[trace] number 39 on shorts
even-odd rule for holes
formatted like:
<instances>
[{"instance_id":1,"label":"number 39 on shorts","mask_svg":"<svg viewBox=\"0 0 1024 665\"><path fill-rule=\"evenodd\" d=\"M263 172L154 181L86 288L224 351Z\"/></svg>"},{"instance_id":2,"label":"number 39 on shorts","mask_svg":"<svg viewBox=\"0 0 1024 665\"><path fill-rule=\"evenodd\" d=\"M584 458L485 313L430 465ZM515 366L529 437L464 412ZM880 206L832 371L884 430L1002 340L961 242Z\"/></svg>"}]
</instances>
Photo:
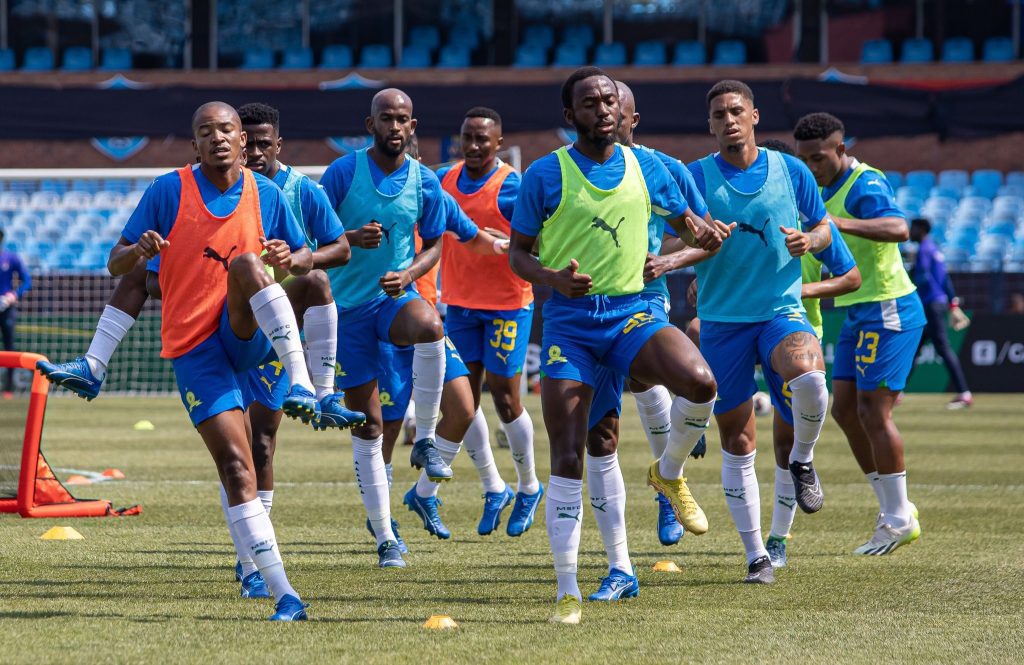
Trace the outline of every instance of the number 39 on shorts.
<instances>
[{"instance_id":1,"label":"number 39 on shorts","mask_svg":"<svg viewBox=\"0 0 1024 665\"><path fill-rule=\"evenodd\" d=\"M510 351L514 349L517 332L517 322L513 320L496 319L492 319L492 323L495 327L494 334L494 338L489 341L490 346L494 348L500 348L506 351Z\"/></svg>"},{"instance_id":2,"label":"number 39 on shorts","mask_svg":"<svg viewBox=\"0 0 1024 665\"><path fill-rule=\"evenodd\" d=\"M879 342L879 333L867 331L860 331L856 348L858 352L855 357L855 361L859 363L868 364L875 362L877 353L877 349ZM862 351L867 353L861 353Z\"/></svg>"}]
</instances>

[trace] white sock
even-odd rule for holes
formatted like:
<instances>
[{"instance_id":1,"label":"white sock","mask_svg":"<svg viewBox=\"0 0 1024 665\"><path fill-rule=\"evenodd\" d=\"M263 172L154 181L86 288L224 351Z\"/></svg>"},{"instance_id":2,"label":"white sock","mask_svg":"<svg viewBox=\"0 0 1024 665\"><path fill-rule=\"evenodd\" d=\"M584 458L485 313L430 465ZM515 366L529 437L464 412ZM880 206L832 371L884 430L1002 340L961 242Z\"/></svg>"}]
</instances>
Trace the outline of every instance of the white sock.
<instances>
[{"instance_id":1,"label":"white sock","mask_svg":"<svg viewBox=\"0 0 1024 665\"><path fill-rule=\"evenodd\" d=\"M567 595L571 595L583 600L577 581L577 567L581 530L582 508L582 480L564 478L552 475L549 480L545 508L547 530L552 553L558 586L556 601Z\"/></svg>"},{"instance_id":2,"label":"white sock","mask_svg":"<svg viewBox=\"0 0 1024 665\"><path fill-rule=\"evenodd\" d=\"M910 522L911 516L911 510L907 492L906 471L892 474L879 474L878 479L882 497L882 512L884 516L884 521L892 526L897 528L906 526Z\"/></svg>"},{"instance_id":3,"label":"white sock","mask_svg":"<svg viewBox=\"0 0 1024 665\"><path fill-rule=\"evenodd\" d=\"M421 343L415 344L412 366L413 380L413 399L415 403L415 441L427 438L434 438L438 419L445 371L445 342L443 338L435 342Z\"/></svg>"},{"instance_id":4,"label":"white sock","mask_svg":"<svg viewBox=\"0 0 1024 665\"><path fill-rule=\"evenodd\" d=\"M760 556L767 556L767 552L761 539L759 489L754 467L756 451L746 455L733 455L722 450L722 483L726 498L727 505L744 545L748 564Z\"/></svg>"},{"instance_id":5,"label":"white sock","mask_svg":"<svg viewBox=\"0 0 1024 665\"><path fill-rule=\"evenodd\" d=\"M359 487L362 501L379 546L386 541L396 540L391 528L390 504L387 477L382 452L383 436L379 436L372 440L360 438L352 435L353 458L356 480Z\"/></svg>"},{"instance_id":6,"label":"white sock","mask_svg":"<svg viewBox=\"0 0 1024 665\"><path fill-rule=\"evenodd\" d=\"M819 437L824 421L829 399L824 371L812 370L788 382L792 395L792 406L794 434L794 444L789 457L790 463L798 462L807 463L813 461L813 448Z\"/></svg>"},{"instance_id":7,"label":"white sock","mask_svg":"<svg viewBox=\"0 0 1024 665\"><path fill-rule=\"evenodd\" d=\"M660 458L659 471L662 477L672 480L682 477L685 461L702 435L707 431L715 400L702 404L693 403L678 395L673 401L671 409L671 429L664 452Z\"/></svg>"},{"instance_id":8,"label":"white sock","mask_svg":"<svg viewBox=\"0 0 1024 665\"><path fill-rule=\"evenodd\" d=\"M587 480L591 505L608 557L609 573L614 567L632 576L633 570L628 551L625 517L626 492L622 474L617 459L617 452L610 455L596 458L586 455Z\"/></svg>"},{"instance_id":9,"label":"white sock","mask_svg":"<svg viewBox=\"0 0 1024 665\"><path fill-rule=\"evenodd\" d=\"M390 463L385 463L385 471L387 479L389 489L393 486L393 465Z\"/></svg>"},{"instance_id":10,"label":"white sock","mask_svg":"<svg viewBox=\"0 0 1024 665\"><path fill-rule=\"evenodd\" d=\"M478 408L471 424L465 435L463 443L468 455L477 469L483 488L485 492L501 492L507 485L500 475L495 464L490 444L487 424L482 409Z\"/></svg>"},{"instance_id":11,"label":"white sock","mask_svg":"<svg viewBox=\"0 0 1024 665\"><path fill-rule=\"evenodd\" d=\"M539 490L539 483L535 471L533 442L534 436L534 428L532 420L525 408L519 417L508 423L500 423L500 426L506 434L518 477L518 491L527 494L536 494Z\"/></svg>"},{"instance_id":12,"label":"white sock","mask_svg":"<svg viewBox=\"0 0 1024 665\"><path fill-rule=\"evenodd\" d=\"M780 538L789 536L796 512L795 488L791 471L776 466L775 471L775 497L770 535Z\"/></svg>"},{"instance_id":13,"label":"white sock","mask_svg":"<svg viewBox=\"0 0 1024 665\"><path fill-rule=\"evenodd\" d=\"M274 490L258 490L257 495L264 507L268 515L272 512Z\"/></svg>"},{"instance_id":14,"label":"white sock","mask_svg":"<svg viewBox=\"0 0 1024 665\"><path fill-rule=\"evenodd\" d=\"M870 487L873 491L879 504L879 512L883 512L882 508L883 500L881 485L879 481L879 475L876 470L865 475Z\"/></svg>"},{"instance_id":15,"label":"white sock","mask_svg":"<svg viewBox=\"0 0 1024 665\"><path fill-rule=\"evenodd\" d=\"M105 378L107 366L114 352L136 320L126 313L110 305L106 305L96 325L96 329L88 350L85 355L90 370L97 379L101 380Z\"/></svg>"},{"instance_id":16,"label":"white sock","mask_svg":"<svg viewBox=\"0 0 1024 665\"><path fill-rule=\"evenodd\" d=\"M308 307L303 318L303 328L308 349L311 368L311 379L316 391L317 400L336 392L334 387L338 320L337 307L333 304Z\"/></svg>"},{"instance_id":17,"label":"white sock","mask_svg":"<svg viewBox=\"0 0 1024 665\"><path fill-rule=\"evenodd\" d=\"M225 488L220 484L220 499L222 509L236 553L237 560L242 564L242 575L243 579L257 570L247 547L241 541L230 517L228 499Z\"/></svg>"},{"instance_id":18,"label":"white sock","mask_svg":"<svg viewBox=\"0 0 1024 665\"><path fill-rule=\"evenodd\" d=\"M281 284L273 283L258 292L250 298L249 302L258 325L271 342L272 346L289 377L293 385L299 385L312 392L314 391L309 375L299 334L299 328L290 302Z\"/></svg>"},{"instance_id":19,"label":"white sock","mask_svg":"<svg viewBox=\"0 0 1024 665\"><path fill-rule=\"evenodd\" d=\"M259 499L254 500L228 508L229 518L264 579L277 601L287 594L298 598L298 593L291 587L285 572L271 521Z\"/></svg>"},{"instance_id":20,"label":"white sock","mask_svg":"<svg viewBox=\"0 0 1024 665\"><path fill-rule=\"evenodd\" d=\"M450 465L458 453L461 449L461 443L449 441L437 435L435 442L435 446L440 456L446 464ZM425 470L422 470L416 484L416 494L421 497L436 496L441 483L436 483L428 479Z\"/></svg>"},{"instance_id":21,"label":"white sock","mask_svg":"<svg viewBox=\"0 0 1024 665\"><path fill-rule=\"evenodd\" d=\"M660 458L664 452L668 442L671 425L672 394L665 387L656 385L646 391L633 393L642 425L651 449L653 458Z\"/></svg>"}]
</instances>

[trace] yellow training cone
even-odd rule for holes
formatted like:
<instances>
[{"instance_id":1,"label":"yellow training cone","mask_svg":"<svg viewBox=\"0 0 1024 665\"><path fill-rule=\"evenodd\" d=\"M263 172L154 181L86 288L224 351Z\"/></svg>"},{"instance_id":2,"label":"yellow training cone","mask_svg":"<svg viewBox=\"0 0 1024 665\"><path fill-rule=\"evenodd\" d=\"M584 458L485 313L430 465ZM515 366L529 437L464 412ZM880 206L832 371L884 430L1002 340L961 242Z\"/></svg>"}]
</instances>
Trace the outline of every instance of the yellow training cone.
<instances>
[{"instance_id":1,"label":"yellow training cone","mask_svg":"<svg viewBox=\"0 0 1024 665\"><path fill-rule=\"evenodd\" d=\"M437 630L452 629L458 628L458 624L448 615L444 615L436 614L429 617L422 626L424 628Z\"/></svg>"},{"instance_id":2,"label":"yellow training cone","mask_svg":"<svg viewBox=\"0 0 1024 665\"><path fill-rule=\"evenodd\" d=\"M682 572L679 566L674 561L666 560L655 562L653 569L654 572L670 572L675 573Z\"/></svg>"},{"instance_id":3,"label":"yellow training cone","mask_svg":"<svg viewBox=\"0 0 1024 665\"><path fill-rule=\"evenodd\" d=\"M147 420L140 420L134 424L133 429L137 431L151 431L155 430L155 425L151 421Z\"/></svg>"},{"instance_id":4,"label":"yellow training cone","mask_svg":"<svg viewBox=\"0 0 1024 665\"><path fill-rule=\"evenodd\" d=\"M80 540L85 538L77 531L71 527L66 527L54 526L43 534L39 539L46 540Z\"/></svg>"}]
</instances>

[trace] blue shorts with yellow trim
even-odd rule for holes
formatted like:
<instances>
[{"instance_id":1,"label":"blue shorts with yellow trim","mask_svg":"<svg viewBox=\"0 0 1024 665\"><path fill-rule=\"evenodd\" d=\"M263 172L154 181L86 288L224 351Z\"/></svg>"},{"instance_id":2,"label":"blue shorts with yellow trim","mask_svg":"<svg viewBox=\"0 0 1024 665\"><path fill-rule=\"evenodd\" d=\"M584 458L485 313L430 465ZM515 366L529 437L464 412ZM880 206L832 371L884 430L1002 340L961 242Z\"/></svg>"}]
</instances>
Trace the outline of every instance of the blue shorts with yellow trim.
<instances>
[{"instance_id":1,"label":"blue shorts with yellow trim","mask_svg":"<svg viewBox=\"0 0 1024 665\"><path fill-rule=\"evenodd\" d=\"M527 353L534 314L534 306L532 302L528 307L512 310L485 310L464 308L452 305L448 307L445 322L446 332L455 345L465 363L481 362L488 372L499 376L512 377L522 372Z\"/></svg>"},{"instance_id":2,"label":"blue shorts with yellow trim","mask_svg":"<svg viewBox=\"0 0 1024 665\"><path fill-rule=\"evenodd\" d=\"M246 379L245 392L247 406L257 401L271 411L277 411L281 409L290 387L289 375L277 357L249 370L245 374Z\"/></svg>"},{"instance_id":3,"label":"blue shorts with yellow trim","mask_svg":"<svg viewBox=\"0 0 1024 665\"><path fill-rule=\"evenodd\" d=\"M412 366L414 346L399 347L387 342L381 342L379 355L381 364L377 380L383 422L389 422L403 419L408 408L412 392ZM470 374L452 341L445 337L445 368L444 383Z\"/></svg>"},{"instance_id":4,"label":"blue shorts with yellow trim","mask_svg":"<svg viewBox=\"0 0 1024 665\"><path fill-rule=\"evenodd\" d=\"M913 366L924 326L908 330L895 331L886 329L882 324L854 324L847 318L842 327L835 345L833 367L833 380L855 381L858 390L867 391L883 388L898 392L904 389Z\"/></svg>"},{"instance_id":5,"label":"blue shorts with yellow trim","mask_svg":"<svg viewBox=\"0 0 1024 665\"><path fill-rule=\"evenodd\" d=\"M784 408L786 401L781 380L771 369L771 355L776 346L788 335L798 332L806 332L816 337L815 332L802 311L776 315L772 320L757 322L724 322L702 321L700 332L701 352L711 369L718 384L718 398L714 407L714 414L726 413L750 399L757 390L755 375L755 365L760 362L768 384L773 405L778 409Z\"/></svg>"},{"instance_id":6,"label":"blue shorts with yellow trim","mask_svg":"<svg viewBox=\"0 0 1024 665\"><path fill-rule=\"evenodd\" d=\"M382 342L390 344L390 328L399 311L411 301L421 299L418 293L411 287L396 299L384 294L356 308L338 309L338 328L339 334L335 383L337 388L344 390L365 384L377 378L380 366L380 350Z\"/></svg>"}]
</instances>

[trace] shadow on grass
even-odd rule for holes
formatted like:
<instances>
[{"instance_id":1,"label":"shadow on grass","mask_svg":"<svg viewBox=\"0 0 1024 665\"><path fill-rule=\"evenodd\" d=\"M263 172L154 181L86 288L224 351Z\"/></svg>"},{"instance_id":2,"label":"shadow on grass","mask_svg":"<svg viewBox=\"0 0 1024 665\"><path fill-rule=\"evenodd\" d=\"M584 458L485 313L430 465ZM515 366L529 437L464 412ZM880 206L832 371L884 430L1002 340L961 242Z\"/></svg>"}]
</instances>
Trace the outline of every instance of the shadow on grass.
<instances>
[{"instance_id":1,"label":"shadow on grass","mask_svg":"<svg viewBox=\"0 0 1024 665\"><path fill-rule=\"evenodd\" d=\"M0 612L0 619L45 619L72 616L79 616L73 613L64 611L8 611L4 612Z\"/></svg>"}]
</instances>

